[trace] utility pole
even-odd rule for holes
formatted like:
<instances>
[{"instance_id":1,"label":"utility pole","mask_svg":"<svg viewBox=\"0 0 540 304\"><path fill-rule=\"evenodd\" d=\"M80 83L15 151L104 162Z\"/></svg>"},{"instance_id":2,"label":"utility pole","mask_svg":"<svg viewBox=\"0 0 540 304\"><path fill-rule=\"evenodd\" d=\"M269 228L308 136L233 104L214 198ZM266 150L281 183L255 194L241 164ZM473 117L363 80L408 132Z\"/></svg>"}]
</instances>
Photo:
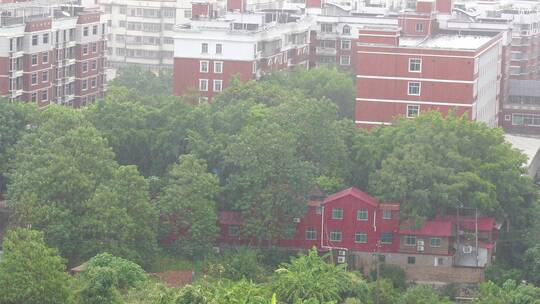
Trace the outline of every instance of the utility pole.
<instances>
[{"instance_id":1,"label":"utility pole","mask_svg":"<svg viewBox=\"0 0 540 304\"><path fill-rule=\"evenodd\" d=\"M475 208L475 238L476 256L476 266L477 268L479 263L478 248L478 210L479 209Z\"/></svg>"}]
</instances>

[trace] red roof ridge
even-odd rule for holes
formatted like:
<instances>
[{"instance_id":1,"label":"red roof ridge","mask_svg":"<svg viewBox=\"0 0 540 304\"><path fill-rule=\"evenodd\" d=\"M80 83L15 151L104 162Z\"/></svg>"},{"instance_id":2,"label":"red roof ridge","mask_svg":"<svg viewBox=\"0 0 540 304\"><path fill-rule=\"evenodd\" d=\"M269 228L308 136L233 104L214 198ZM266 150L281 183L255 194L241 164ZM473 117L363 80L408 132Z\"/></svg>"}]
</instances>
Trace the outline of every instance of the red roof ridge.
<instances>
[{"instance_id":1,"label":"red roof ridge","mask_svg":"<svg viewBox=\"0 0 540 304\"><path fill-rule=\"evenodd\" d=\"M363 191L355 187L352 187L348 188L333 194L327 197L323 202L323 204L351 195L362 200L363 201L375 207L379 207L379 203L378 200L374 197Z\"/></svg>"}]
</instances>

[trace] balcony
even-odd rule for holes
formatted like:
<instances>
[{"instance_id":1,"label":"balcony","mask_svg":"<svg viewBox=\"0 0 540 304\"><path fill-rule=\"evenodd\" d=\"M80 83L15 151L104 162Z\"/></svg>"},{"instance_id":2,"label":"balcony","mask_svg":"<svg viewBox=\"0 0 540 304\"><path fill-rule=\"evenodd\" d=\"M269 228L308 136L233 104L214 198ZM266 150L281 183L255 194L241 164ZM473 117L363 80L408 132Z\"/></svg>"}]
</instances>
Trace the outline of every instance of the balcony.
<instances>
[{"instance_id":1,"label":"balcony","mask_svg":"<svg viewBox=\"0 0 540 304\"><path fill-rule=\"evenodd\" d=\"M317 32L317 39L321 40L328 39L335 39L339 37L339 33L337 31L333 31L331 32Z\"/></svg>"},{"instance_id":2,"label":"balcony","mask_svg":"<svg viewBox=\"0 0 540 304\"><path fill-rule=\"evenodd\" d=\"M12 78L16 78L24 76L23 75L23 71L21 66L20 70L19 68L15 70L11 70L10 73L11 73L10 77Z\"/></svg>"},{"instance_id":3,"label":"balcony","mask_svg":"<svg viewBox=\"0 0 540 304\"><path fill-rule=\"evenodd\" d=\"M329 56L333 56L337 55L337 49L333 48L321 47L316 47L316 54L318 55Z\"/></svg>"},{"instance_id":4,"label":"balcony","mask_svg":"<svg viewBox=\"0 0 540 304\"><path fill-rule=\"evenodd\" d=\"M10 58L19 58L23 56L23 50L22 48L17 50L11 51L9 53Z\"/></svg>"},{"instance_id":5,"label":"balcony","mask_svg":"<svg viewBox=\"0 0 540 304\"><path fill-rule=\"evenodd\" d=\"M20 89L12 90L11 93L11 98L15 98L22 95L23 94L23 90L22 88Z\"/></svg>"}]
</instances>

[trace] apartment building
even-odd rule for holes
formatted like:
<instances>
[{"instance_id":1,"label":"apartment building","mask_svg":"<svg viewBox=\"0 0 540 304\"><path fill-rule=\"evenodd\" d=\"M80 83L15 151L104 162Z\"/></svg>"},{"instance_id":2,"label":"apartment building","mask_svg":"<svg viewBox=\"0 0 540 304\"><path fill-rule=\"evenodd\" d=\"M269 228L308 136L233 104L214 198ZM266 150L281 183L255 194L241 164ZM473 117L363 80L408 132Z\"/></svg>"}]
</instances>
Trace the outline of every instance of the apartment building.
<instances>
[{"instance_id":1,"label":"apartment building","mask_svg":"<svg viewBox=\"0 0 540 304\"><path fill-rule=\"evenodd\" d=\"M97 11L87 10L80 6L71 5L66 7L29 1L21 3L0 4L1 15L0 20L0 95L7 97L11 101L23 101L36 103L40 108L53 103L76 107L83 107L99 98L103 97L105 89L105 47L106 25L101 19L101 13Z\"/></svg>"},{"instance_id":2,"label":"apartment building","mask_svg":"<svg viewBox=\"0 0 540 304\"><path fill-rule=\"evenodd\" d=\"M309 36L311 23L308 17L303 16L299 17L284 11L266 10L267 11L245 13L240 11L228 12L223 17L213 18L204 18L200 16L192 21L188 25L178 28L175 38L174 69L174 84L173 91L175 95L181 95L190 92L197 92L202 100L210 99L229 85L233 76L238 76L243 81L257 79L268 72L302 66L307 68L309 59Z\"/></svg>"},{"instance_id":3,"label":"apartment building","mask_svg":"<svg viewBox=\"0 0 540 304\"><path fill-rule=\"evenodd\" d=\"M163 0L159 1L125 0L100 0L100 6L104 13L110 29L108 36L108 48L107 53L109 64L113 69L126 64L137 64L151 71L158 71L162 69L172 69L174 49L174 29L176 25L190 21L192 14L192 6L190 1L184 0Z\"/></svg>"}]
</instances>

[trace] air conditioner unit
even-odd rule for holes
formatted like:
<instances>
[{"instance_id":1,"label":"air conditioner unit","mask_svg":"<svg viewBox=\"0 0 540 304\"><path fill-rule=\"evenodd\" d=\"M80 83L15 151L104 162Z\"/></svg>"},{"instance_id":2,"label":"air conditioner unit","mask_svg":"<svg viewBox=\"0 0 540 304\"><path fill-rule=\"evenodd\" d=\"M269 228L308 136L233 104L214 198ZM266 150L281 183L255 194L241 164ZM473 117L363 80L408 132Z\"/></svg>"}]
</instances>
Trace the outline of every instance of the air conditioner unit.
<instances>
[{"instance_id":1,"label":"air conditioner unit","mask_svg":"<svg viewBox=\"0 0 540 304\"><path fill-rule=\"evenodd\" d=\"M346 262L346 257L344 256L338 256L337 260L338 261L336 262L341 264Z\"/></svg>"},{"instance_id":2,"label":"air conditioner unit","mask_svg":"<svg viewBox=\"0 0 540 304\"><path fill-rule=\"evenodd\" d=\"M345 256L346 255L346 251L344 250L338 250L338 256Z\"/></svg>"},{"instance_id":3,"label":"air conditioner unit","mask_svg":"<svg viewBox=\"0 0 540 304\"><path fill-rule=\"evenodd\" d=\"M425 245L424 240L418 240L417 243L418 246L422 246L423 247Z\"/></svg>"},{"instance_id":4,"label":"air conditioner unit","mask_svg":"<svg viewBox=\"0 0 540 304\"><path fill-rule=\"evenodd\" d=\"M296 223L300 223L300 218L295 217L294 219L293 217L293 222Z\"/></svg>"},{"instance_id":5,"label":"air conditioner unit","mask_svg":"<svg viewBox=\"0 0 540 304\"><path fill-rule=\"evenodd\" d=\"M424 250L424 246L418 245L417 248L418 253L419 252L423 252Z\"/></svg>"},{"instance_id":6,"label":"air conditioner unit","mask_svg":"<svg viewBox=\"0 0 540 304\"><path fill-rule=\"evenodd\" d=\"M464 246L463 249L463 253L468 254L472 253L472 246L468 245L466 246Z\"/></svg>"}]
</instances>

